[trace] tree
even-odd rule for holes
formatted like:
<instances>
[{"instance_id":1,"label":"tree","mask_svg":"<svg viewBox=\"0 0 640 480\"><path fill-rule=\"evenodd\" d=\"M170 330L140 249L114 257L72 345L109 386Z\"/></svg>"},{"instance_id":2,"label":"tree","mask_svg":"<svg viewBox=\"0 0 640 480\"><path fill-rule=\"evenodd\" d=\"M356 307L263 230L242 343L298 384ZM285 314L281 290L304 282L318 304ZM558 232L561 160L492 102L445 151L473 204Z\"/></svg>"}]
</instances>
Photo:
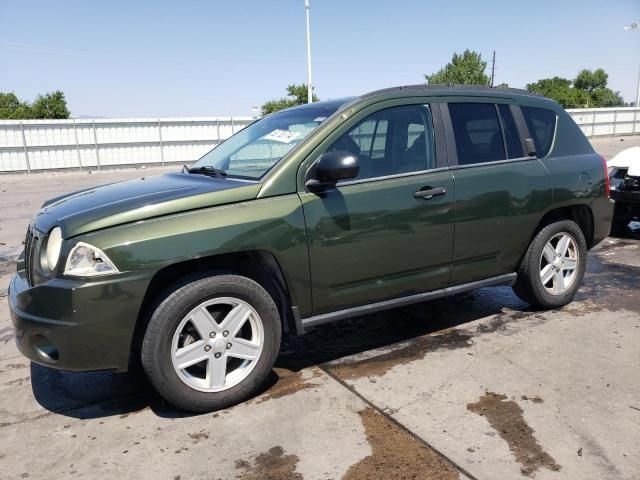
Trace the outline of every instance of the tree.
<instances>
[{"instance_id":1,"label":"tree","mask_svg":"<svg viewBox=\"0 0 640 480\"><path fill-rule=\"evenodd\" d=\"M39 95L31 106L31 109L35 118L62 119L69 118L70 113L67 107L66 100L63 92L59 91L57 91L43 95Z\"/></svg>"},{"instance_id":2,"label":"tree","mask_svg":"<svg viewBox=\"0 0 640 480\"><path fill-rule=\"evenodd\" d=\"M266 115L286 108L307 103L308 96L307 85L305 84L292 84L287 87L287 97L282 98L269 101L262 105L261 109L262 111L262 115ZM319 98L314 94L312 94L312 98L313 102L319 101Z\"/></svg>"},{"instance_id":3,"label":"tree","mask_svg":"<svg viewBox=\"0 0 640 480\"><path fill-rule=\"evenodd\" d=\"M586 91L591 94L597 89L602 89L606 87L608 79L608 75L602 68L592 71L584 69L579 72L573 83L574 87Z\"/></svg>"},{"instance_id":4,"label":"tree","mask_svg":"<svg viewBox=\"0 0 640 480\"><path fill-rule=\"evenodd\" d=\"M561 104L565 108L576 108L583 107L587 102L587 94L582 90L573 88L571 80L556 76L552 78L542 79L526 86L527 90L538 93L554 100Z\"/></svg>"},{"instance_id":5,"label":"tree","mask_svg":"<svg viewBox=\"0 0 640 480\"><path fill-rule=\"evenodd\" d=\"M447 64L437 72L430 75L425 75L425 78L429 84L455 84L478 85L489 85L489 78L485 73L487 62L483 60L479 53L467 49L461 55L454 52L451 62Z\"/></svg>"},{"instance_id":6,"label":"tree","mask_svg":"<svg viewBox=\"0 0 640 480\"><path fill-rule=\"evenodd\" d=\"M25 101L20 101L14 93L0 93L0 119L60 119L69 118L70 113L67 107L64 95L60 90L43 95L38 95L35 101L31 104Z\"/></svg>"},{"instance_id":7,"label":"tree","mask_svg":"<svg viewBox=\"0 0 640 480\"><path fill-rule=\"evenodd\" d=\"M624 105L624 101L618 92L613 91L607 87L608 75L603 69L597 69L593 71L582 69L573 81L558 77L542 79L535 83L527 84L527 89L541 94L558 102L565 108L606 107Z\"/></svg>"},{"instance_id":8,"label":"tree","mask_svg":"<svg viewBox=\"0 0 640 480\"><path fill-rule=\"evenodd\" d=\"M20 101L14 93L0 93L0 119L12 119L29 118L31 117L29 104Z\"/></svg>"}]
</instances>

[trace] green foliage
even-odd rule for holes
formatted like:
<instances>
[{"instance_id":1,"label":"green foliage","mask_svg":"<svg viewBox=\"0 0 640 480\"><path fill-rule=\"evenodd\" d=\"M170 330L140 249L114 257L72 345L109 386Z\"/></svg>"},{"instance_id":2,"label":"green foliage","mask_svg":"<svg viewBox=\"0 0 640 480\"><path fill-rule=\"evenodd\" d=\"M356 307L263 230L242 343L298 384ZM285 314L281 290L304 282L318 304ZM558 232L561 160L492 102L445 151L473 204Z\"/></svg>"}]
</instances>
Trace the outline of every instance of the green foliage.
<instances>
[{"instance_id":1,"label":"green foliage","mask_svg":"<svg viewBox=\"0 0 640 480\"><path fill-rule=\"evenodd\" d=\"M539 93L558 102L565 108L605 107L618 106L623 106L624 102L619 92L615 92L607 87L608 75L602 68L592 71L586 69L579 72L577 76L573 81L558 77L543 79L525 86L528 90Z\"/></svg>"},{"instance_id":2,"label":"green foliage","mask_svg":"<svg viewBox=\"0 0 640 480\"><path fill-rule=\"evenodd\" d=\"M590 71L586 69L581 70L578 74L573 83L575 88L591 93L598 89L602 89L606 88L608 79L608 74L601 68L594 71Z\"/></svg>"},{"instance_id":3,"label":"green foliage","mask_svg":"<svg viewBox=\"0 0 640 480\"><path fill-rule=\"evenodd\" d=\"M60 90L43 95L39 95L33 103L24 101L20 101L14 93L0 93L0 119L64 119L69 118L70 113L67 107L64 94Z\"/></svg>"},{"instance_id":4,"label":"green foliage","mask_svg":"<svg viewBox=\"0 0 640 480\"><path fill-rule=\"evenodd\" d=\"M307 89L307 84L292 84L287 87L287 97L282 98L269 101L262 105L261 109L262 111L262 115L266 115L290 107L307 103L308 94ZM319 101L319 99L313 92L312 97L314 102Z\"/></svg>"},{"instance_id":5,"label":"green foliage","mask_svg":"<svg viewBox=\"0 0 640 480\"><path fill-rule=\"evenodd\" d=\"M480 53L466 49L461 55L454 53L451 62L446 65L436 73L429 75L425 75L425 78L429 84L455 84L478 85L489 85L490 79L485 73L487 62L482 60Z\"/></svg>"}]
</instances>

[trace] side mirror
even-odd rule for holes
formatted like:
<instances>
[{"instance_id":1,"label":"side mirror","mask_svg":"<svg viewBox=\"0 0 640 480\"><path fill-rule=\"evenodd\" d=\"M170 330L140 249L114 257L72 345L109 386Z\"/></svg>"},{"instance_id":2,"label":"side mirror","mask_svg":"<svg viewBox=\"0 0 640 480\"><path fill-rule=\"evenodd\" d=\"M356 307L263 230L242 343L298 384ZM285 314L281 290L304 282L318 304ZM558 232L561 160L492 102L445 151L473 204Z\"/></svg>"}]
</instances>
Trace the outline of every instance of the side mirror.
<instances>
[{"instance_id":1,"label":"side mirror","mask_svg":"<svg viewBox=\"0 0 640 480\"><path fill-rule=\"evenodd\" d=\"M359 162L358 158L355 154L344 151L338 151L334 152L327 152L322 155L313 168L313 178L307 181L306 185L309 190L314 191L334 187L339 180L343 180L355 178L359 172Z\"/></svg>"},{"instance_id":2,"label":"side mirror","mask_svg":"<svg viewBox=\"0 0 640 480\"><path fill-rule=\"evenodd\" d=\"M534 157L538 154L537 153L535 145L533 138L529 137L528 137L524 139L526 150L526 155L530 157Z\"/></svg>"}]
</instances>

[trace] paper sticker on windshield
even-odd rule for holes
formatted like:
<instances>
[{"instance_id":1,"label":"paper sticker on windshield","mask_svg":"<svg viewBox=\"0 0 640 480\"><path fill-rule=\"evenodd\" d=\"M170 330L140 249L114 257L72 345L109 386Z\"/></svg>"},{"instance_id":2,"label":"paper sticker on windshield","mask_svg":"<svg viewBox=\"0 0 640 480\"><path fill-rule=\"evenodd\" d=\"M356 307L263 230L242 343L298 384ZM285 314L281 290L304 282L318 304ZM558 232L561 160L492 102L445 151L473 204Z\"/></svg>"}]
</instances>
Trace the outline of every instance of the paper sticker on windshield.
<instances>
[{"instance_id":1,"label":"paper sticker on windshield","mask_svg":"<svg viewBox=\"0 0 640 480\"><path fill-rule=\"evenodd\" d=\"M315 117L314 122L320 123L324 121L328 117L324 116L320 116L316 118Z\"/></svg>"},{"instance_id":2,"label":"paper sticker on windshield","mask_svg":"<svg viewBox=\"0 0 640 480\"><path fill-rule=\"evenodd\" d=\"M296 132L288 130L277 129L261 138L265 140L270 140L285 143L289 143L295 139L300 136L301 132Z\"/></svg>"}]
</instances>

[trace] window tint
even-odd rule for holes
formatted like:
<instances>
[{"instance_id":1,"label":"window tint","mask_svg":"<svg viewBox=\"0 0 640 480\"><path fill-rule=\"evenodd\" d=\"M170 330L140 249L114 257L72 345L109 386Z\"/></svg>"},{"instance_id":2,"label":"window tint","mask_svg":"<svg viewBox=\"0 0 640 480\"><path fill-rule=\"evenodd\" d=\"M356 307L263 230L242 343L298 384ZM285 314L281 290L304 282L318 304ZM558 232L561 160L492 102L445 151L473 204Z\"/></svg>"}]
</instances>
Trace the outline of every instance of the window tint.
<instances>
[{"instance_id":1,"label":"window tint","mask_svg":"<svg viewBox=\"0 0 640 480\"><path fill-rule=\"evenodd\" d=\"M499 104L498 107L499 113L501 118L507 151L508 158L520 158L524 157L522 145L516 125L509 106L505 104Z\"/></svg>"},{"instance_id":2,"label":"window tint","mask_svg":"<svg viewBox=\"0 0 640 480\"><path fill-rule=\"evenodd\" d=\"M422 105L412 105L385 109L368 116L335 142L327 151L347 151L358 156L361 170L356 180L425 170L435 168L435 152L432 119L429 107Z\"/></svg>"},{"instance_id":3,"label":"window tint","mask_svg":"<svg viewBox=\"0 0 640 480\"><path fill-rule=\"evenodd\" d=\"M498 115L494 104L472 103L450 103L448 106L454 132L459 165L466 165L478 163L497 161L506 159L504 145Z\"/></svg>"},{"instance_id":4,"label":"window tint","mask_svg":"<svg viewBox=\"0 0 640 480\"><path fill-rule=\"evenodd\" d=\"M530 107L523 106L521 109L528 127L529 132L533 139L535 144L538 157L543 157L548 154L552 144L555 130L556 120L556 116L555 112L544 108Z\"/></svg>"}]
</instances>

